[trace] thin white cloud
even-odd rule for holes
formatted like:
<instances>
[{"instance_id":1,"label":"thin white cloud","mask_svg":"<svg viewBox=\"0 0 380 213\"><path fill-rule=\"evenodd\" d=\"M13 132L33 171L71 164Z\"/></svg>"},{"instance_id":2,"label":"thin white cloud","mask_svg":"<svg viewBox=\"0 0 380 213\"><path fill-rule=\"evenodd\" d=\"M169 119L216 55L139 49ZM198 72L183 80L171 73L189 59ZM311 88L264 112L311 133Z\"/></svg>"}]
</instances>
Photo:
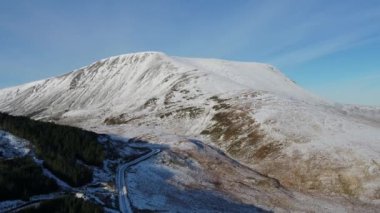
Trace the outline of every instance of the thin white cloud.
<instances>
[{"instance_id":1,"label":"thin white cloud","mask_svg":"<svg viewBox=\"0 0 380 213\"><path fill-rule=\"evenodd\" d=\"M322 41L305 46L289 52L285 53L273 58L269 59L270 62L278 66L285 67L292 65L299 64L318 58L340 51L348 49L374 41L378 40L380 38L376 37L366 38L366 35L354 34L352 35L347 35L339 37L333 38L329 40Z\"/></svg>"},{"instance_id":2,"label":"thin white cloud","mask_svg":"<svg viewBox=\"0 0 380 213\"><path fill-rule=\"evenodd\" d=\"M348 49L369 41L376 37L374 33L379 32L380 27L375 20L380 19L379 8L370 8L360 9L356 8L354 4L348 5L333 5L321 7L320 1L306 2L288 0L286 1L267 1L258 3L254 2L243 8L241 13L231 18L235 20L234 25L229 25L226 33L222 33L214 40L210 42L209 47L210 51L214 51L223 56L232 56L242 52L251 51L253 56L272 63L282 66L294 65L315 59L341 50Z\"/></svg>"}]
</instances>

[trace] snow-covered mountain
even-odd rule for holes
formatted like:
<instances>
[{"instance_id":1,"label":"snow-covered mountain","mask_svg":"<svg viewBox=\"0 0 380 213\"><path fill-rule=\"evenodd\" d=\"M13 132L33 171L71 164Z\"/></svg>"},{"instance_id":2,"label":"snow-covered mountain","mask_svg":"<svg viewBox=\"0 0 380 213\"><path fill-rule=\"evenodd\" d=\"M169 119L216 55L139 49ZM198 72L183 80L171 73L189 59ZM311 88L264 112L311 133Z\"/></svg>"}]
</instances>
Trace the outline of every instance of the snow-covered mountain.
<instances>
[{"instance_id":1,"label":"snow-covered mountain","mask_svg":"<svg viewBox=\"0 0 380 213\"><path fill-rule=\"evenodd\" d=\"M219 148L236 160L265 175L275 178L287 188L304 193L328 196L340 196L376 205L380 205L380 109L375 107L347 106L327 101L302 89L272 66L258 63L235 62L215 59L200 59L173 57L158 52L146 52L123 55L104 59L62 76L5 89L0 90L0 111L82 127L88 129L134 137L159 138L165 135L177 135L188 138L196 138Z\"/></svg>"},{"instance_id":2,"label":"snow-covered mountain","mask_svg":"<svg viewBox=\"0 0 380 213\"><path fill-rule=\"evenodd\" d=\"M31 83L18 87L6 89L1 91L2 108L6 110L21 114L33 112L40 115L50 115L59 111L84 109L91 109L95 110L109 108L114 112L125 108L138 107L151 98L166 97L167 103L177 93L185 94L189 97L193 96L219 94L233 91L250 90L258 90L267 91L284 96L313 100L311 95L300 88L274 68L268 65L255 63L243 63L206 59L194 59L170 57L162 53L145 53L129 54L101 60L88 66L59 77ZM10 103L19 103L17 109L12 108ZM184 90L187 86L189 90Z\"/></svg>"}]
</instances>

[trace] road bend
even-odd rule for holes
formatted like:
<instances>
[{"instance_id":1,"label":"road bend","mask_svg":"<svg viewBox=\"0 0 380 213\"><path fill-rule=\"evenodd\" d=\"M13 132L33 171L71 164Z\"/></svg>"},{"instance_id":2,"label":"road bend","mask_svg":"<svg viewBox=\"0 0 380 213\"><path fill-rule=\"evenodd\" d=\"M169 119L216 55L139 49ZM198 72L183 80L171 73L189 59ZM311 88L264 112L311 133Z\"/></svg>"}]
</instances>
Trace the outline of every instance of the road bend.
<instances>
[{"instance_id":1,"label":"road bend","mask_svg":"<svg viewBox=\"0 0 380 213\"><path fill-rule=\"evenodd\" d=\"M128 191L126 179L126 171L129 167L139 163L139 162L143 161L160 152L162 150L158 149L150 149L152 150L148 153L132 161L122 165L118 167L116 177L116 183L119 195L119 206L120 212L125 213L131 213L133 212L128 196Z\"/></svg>"}]
</instances>

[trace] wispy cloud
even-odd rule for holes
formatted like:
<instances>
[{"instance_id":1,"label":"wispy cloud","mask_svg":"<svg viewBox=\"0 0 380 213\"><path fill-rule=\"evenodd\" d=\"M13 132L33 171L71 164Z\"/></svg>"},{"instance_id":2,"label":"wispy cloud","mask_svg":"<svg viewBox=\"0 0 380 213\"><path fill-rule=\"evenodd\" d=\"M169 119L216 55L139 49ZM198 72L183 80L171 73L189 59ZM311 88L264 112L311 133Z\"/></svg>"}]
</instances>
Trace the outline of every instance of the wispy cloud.
<instances>
[{"instance_id":1,"label":"wispy cloud","mask_svg":"<svg viewBox=\"0 0 380 213\"><path fill-rule=\"evenodd\" d=\"M326 40L314 42L310 42L312 43L298 48L285 53L280 54L267 60L272 63L282 67L286 67L292 65L304 63L311 60L331 54L340 51L348 49L368 43L375 41L379 41L380 38L377 36L372 37L368 37L369 35L364 33L362 34L355 34L349 35L345 35L338 37L336 37Z\"/></svg>"},{"instance_id":2,"label":"wispy cloud","mask_svg":"<svg viewBox=\"0 0 380 213\"><path fill-rule=\"evenodd\" d=\"M360 2L351 1L344 4L334 4L328 1L301 1L287 0L283 1L253 1L245 5L239 13L230 18L236 20L233 25L227 26L226 32L221 34L216 40L210 43L219 54L229 56L250 51L252 56L282 66L293 65L306 62L335 52L351 48L364 43L374 41L379 37L380 25L374 20L380 20L380 4L376 5L362 6Z\"/></svg>"}]
</instances>

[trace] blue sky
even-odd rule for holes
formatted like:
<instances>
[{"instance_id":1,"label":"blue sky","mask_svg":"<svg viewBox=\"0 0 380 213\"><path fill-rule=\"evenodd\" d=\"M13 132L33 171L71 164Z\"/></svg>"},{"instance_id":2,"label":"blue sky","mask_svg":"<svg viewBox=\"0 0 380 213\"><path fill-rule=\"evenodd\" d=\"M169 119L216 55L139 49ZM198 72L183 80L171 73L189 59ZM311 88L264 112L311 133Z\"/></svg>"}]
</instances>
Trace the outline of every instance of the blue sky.
<instances>
[{"instance_id":1,"label":"blue sky","mask_svg":"<svg viewBox=\"0 0 380 213\"><path fill-rule=\"evenodd\" d=\"M208 57L244 61L255 61L273 64L301 86L322 96L339 102L372 105L380 105L380 0L348 0L344 1L332 0L196 0L90 0L77 1L25 0L5 0L0 2L0 88L6 87L62 74L109 56L133 52L153 50L165 52L169 55L196 57Z\"/></svg>"}]
</instances>

